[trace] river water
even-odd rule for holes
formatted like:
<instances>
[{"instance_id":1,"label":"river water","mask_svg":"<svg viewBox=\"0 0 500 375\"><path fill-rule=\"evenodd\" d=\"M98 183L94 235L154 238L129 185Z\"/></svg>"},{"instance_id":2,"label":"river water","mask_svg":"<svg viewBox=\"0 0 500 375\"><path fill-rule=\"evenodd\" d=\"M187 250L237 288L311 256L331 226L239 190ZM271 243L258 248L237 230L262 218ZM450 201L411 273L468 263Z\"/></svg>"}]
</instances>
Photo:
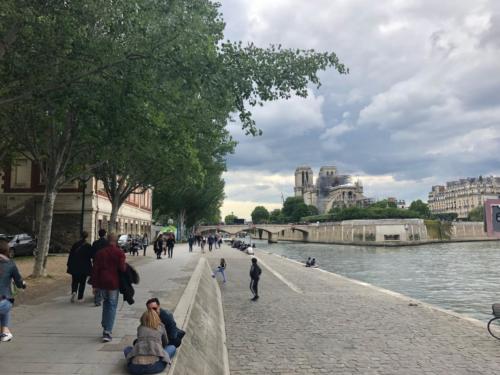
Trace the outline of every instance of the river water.
<instances>
[{"instance_id":1,"label":"river water","mask_svg":"<svg viewBox=\"0 0 500 375\"><path fill-rule=\"evenodd\" d=\"M500 302L500 242L483 242L436 244L410 247L371 247L285 242L270 244L264 241L256 241L257 248L303 262L309 257L315 257L319 264L320 268L400 293L486 322L491 316L491 303Z\"/></svg>"}]
</instances>

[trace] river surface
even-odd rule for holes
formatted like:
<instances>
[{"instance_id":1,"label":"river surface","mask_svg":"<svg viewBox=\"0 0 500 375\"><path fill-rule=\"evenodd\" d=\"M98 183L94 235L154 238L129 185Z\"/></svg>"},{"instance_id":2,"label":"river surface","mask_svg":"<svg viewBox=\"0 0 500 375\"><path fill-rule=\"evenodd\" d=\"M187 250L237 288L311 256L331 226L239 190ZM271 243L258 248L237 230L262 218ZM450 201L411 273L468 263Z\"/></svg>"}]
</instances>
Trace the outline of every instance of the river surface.
<instances>
[{"instance_id":1,"label":"river surface","mask_svg":"<svg viewBox=\"0 0 500 375\"><path fill-rule=\"evenodd\" d=\"M500 302L500 242L482 242L437 244L409 247L371 247L285 242L269 244L265 241L255 241L258 249L278 254L295 260L304 261L310 256L316 258L320 268L387 289L487 322L491 316L491 303Z\"/></svg>"}]
</instances>

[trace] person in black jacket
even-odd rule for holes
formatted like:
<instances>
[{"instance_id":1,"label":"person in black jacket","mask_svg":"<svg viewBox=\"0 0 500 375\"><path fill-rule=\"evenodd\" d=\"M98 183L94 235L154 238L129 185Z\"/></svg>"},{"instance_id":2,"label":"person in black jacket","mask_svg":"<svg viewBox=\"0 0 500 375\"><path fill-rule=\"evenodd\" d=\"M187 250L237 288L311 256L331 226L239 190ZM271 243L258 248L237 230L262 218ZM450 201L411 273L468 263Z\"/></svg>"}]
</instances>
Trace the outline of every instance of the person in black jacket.
<instances>
[{"instance_id":1,"label":"person in black jacket","mask_svg":"<svg viewBox=\"0 0 500 375\"><path fill-rule=\"evenodd\" d=\"M157 258L157 259L161 259L161 254L163 250L163 235L161 234L159 234L155 242L154 243L154 250L156 254Z\"/></svg>"},{"instance_id":2,"label":"person in black jacket","mask_svg":"<svg viewBox=\"0 0 500 375\"><path fill-rule=\"evenodd\" d=\"M166 242L168 253L168 258L172 258L173 256L173 251L175 243L175 238L173 234L170 234L167 239Z\"/></svg>"},{"instance_id":3,"label":"person in black jacket","mask_svg":"<svg viewBox=\"0 0 500 375\"><path fill-rule=\"evenodd\" d=\"M258 291L258 285L260 277L260 276L262 272L261 268L257 265L257 259L253 257L251 261L252 263L250 270L250 276L251 280L250 285L250 289L252 292L254 296L251 301L255 301L259 298Z\"/></svg>"},{"instance_id":4,"label":"person in black jacket","mask_svg":"<svg viewBox=\"0 0 500 375\"><path fill-rule=\"evenodd\" d=\"M165 309L160 308L160 303L158 298L154 297L149 299L146 303L146 307L150 310L156 311L159 315L162 322L165 327L167 333L168 339L169 344L179 347L186 332L177 327L175 320L172 313Z\"/></svg>"},{"instance_id":5,"label":"person in black jacket","mask_svg":"<svg viewBox=\"0 0 500 375\"><path fill-rule=\"evenodd\" d=\"M98 233L99 237L99 239L93 242L92 247L92 262L94 262L95 258L96 255L98 251L108 246L108 242L106 238L107 233L105 229L100 229ZM94 302L95 306L101 306L102 296L99 290L96 290L94 296Z\"/></svg>"},{"instance_id":6,"label":"person in black jacket","mask_svg":"<svg viewBox=\"0 0 500 375\"><path fill-rule=\"evenodd\" d=\"M67 273L72 274L71 295L71 302L74 303L78 291L78 302L82 302L84 294L87 277L91 274L92 266L91 257L92 259L92 247L87 241L88 233L84 231L81 234L81 239L75 243L73 245L70 251L67 262Z\"/></svg>"}]
</instances>

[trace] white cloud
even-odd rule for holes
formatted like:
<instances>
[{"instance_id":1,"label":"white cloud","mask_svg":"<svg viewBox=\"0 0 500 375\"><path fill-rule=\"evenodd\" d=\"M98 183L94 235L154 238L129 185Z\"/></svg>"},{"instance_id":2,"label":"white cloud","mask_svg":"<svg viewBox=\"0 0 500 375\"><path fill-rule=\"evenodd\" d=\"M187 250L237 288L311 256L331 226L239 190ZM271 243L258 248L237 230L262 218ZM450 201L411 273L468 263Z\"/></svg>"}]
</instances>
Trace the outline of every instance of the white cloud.
<instances>
[{"instance_id":1,"label":"white cloud","mask_svg":"<svg viewBox=\"0 0 500 375\"><path fill-rule=\"evenodd\" d=\"M495 0L440 0L384 0L373 2L362 0L279 0L271 2L264 0L223 0L228 37L256 43L263 46L273 43L293 48L311 48L334 51L350 69L350 75L340 76L332 70L321 73L322 87L305 100L295 98L287 102L270 103L255 111L255 118L264 131L264 136L259 138L242 137L239 129L232 132L240 143L235 155L229 159L229 170L238 172L259 171L259 181L267 175L292 176L297 164L310 164L313 168L334 163L346 170L360 171L368 195L381 196L425 197L431 185L466 176L484 175L498 170L497 151L500 147L500 80L499 70L500 52L500 2ZM280 203L279 189L268 183L260 181L255 189L248 189L247 200ZM241 198L242 186L229 184L226 191L228 199ZM289 192L294 187L290 181Z\"/></svg>"}]
</instances>

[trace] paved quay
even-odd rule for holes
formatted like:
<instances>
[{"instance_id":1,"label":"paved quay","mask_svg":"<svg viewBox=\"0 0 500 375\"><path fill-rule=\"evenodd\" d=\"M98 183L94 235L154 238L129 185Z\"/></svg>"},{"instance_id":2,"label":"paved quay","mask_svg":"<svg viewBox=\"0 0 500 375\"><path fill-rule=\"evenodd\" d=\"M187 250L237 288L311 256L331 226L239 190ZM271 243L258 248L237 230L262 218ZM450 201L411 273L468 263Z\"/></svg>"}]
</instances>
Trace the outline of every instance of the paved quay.
<instances>
[{"instance_id":1,"label":"paved quay","mask_svg":"<svg viewBox=\"0 0 500 375\"><path fill-rule=\"evenodd\" d=\"M130 344L135 337L140 315L145 311L145 301L151 296L158 296L163 306L173 311L182 295L199 258L198 253L188 253L187 246L180 244L175 246L173 259L156 260L151 247L148 249L149 257L132 257L127 254L127 260L136 267L142 280L136 288L135 305L123 304L120 296L112 343L106 344L101 343L102 329L100 325L102 308L93 306L90 287L86 289L86 302L82 304L73 304L69 302L71 285L63 295L53 296L41 304L16 306L13 311L12 331L15 339L7 343L0 343L0 375L29 374L84 374L93 375L126 374L125 362L122 351L125 346Z\"/></svg>"},{"instance_id":2,"label":"paved quay","mask_svg":"<svg viewBox=\"0 0 500 375\"><path fill-rule=\"evenodd\" d=\"M249 280L250 256L227 246L209 255L211 266L215 267L220 257L224 257L228 262L227 274L228 282L223 285L219 279L223 302L230 370L232 375L277 374L424 374L428 375L491 374L500 374L500 342L490 337L485 328L464 319L430 308L425 305L409 306L409 300L352 281L337 275L309 268L277 256L257 251L256 255L262 262L263 273L259 287L261 298L256 302L250 301Z\"/></svg>"}]
</instances>

